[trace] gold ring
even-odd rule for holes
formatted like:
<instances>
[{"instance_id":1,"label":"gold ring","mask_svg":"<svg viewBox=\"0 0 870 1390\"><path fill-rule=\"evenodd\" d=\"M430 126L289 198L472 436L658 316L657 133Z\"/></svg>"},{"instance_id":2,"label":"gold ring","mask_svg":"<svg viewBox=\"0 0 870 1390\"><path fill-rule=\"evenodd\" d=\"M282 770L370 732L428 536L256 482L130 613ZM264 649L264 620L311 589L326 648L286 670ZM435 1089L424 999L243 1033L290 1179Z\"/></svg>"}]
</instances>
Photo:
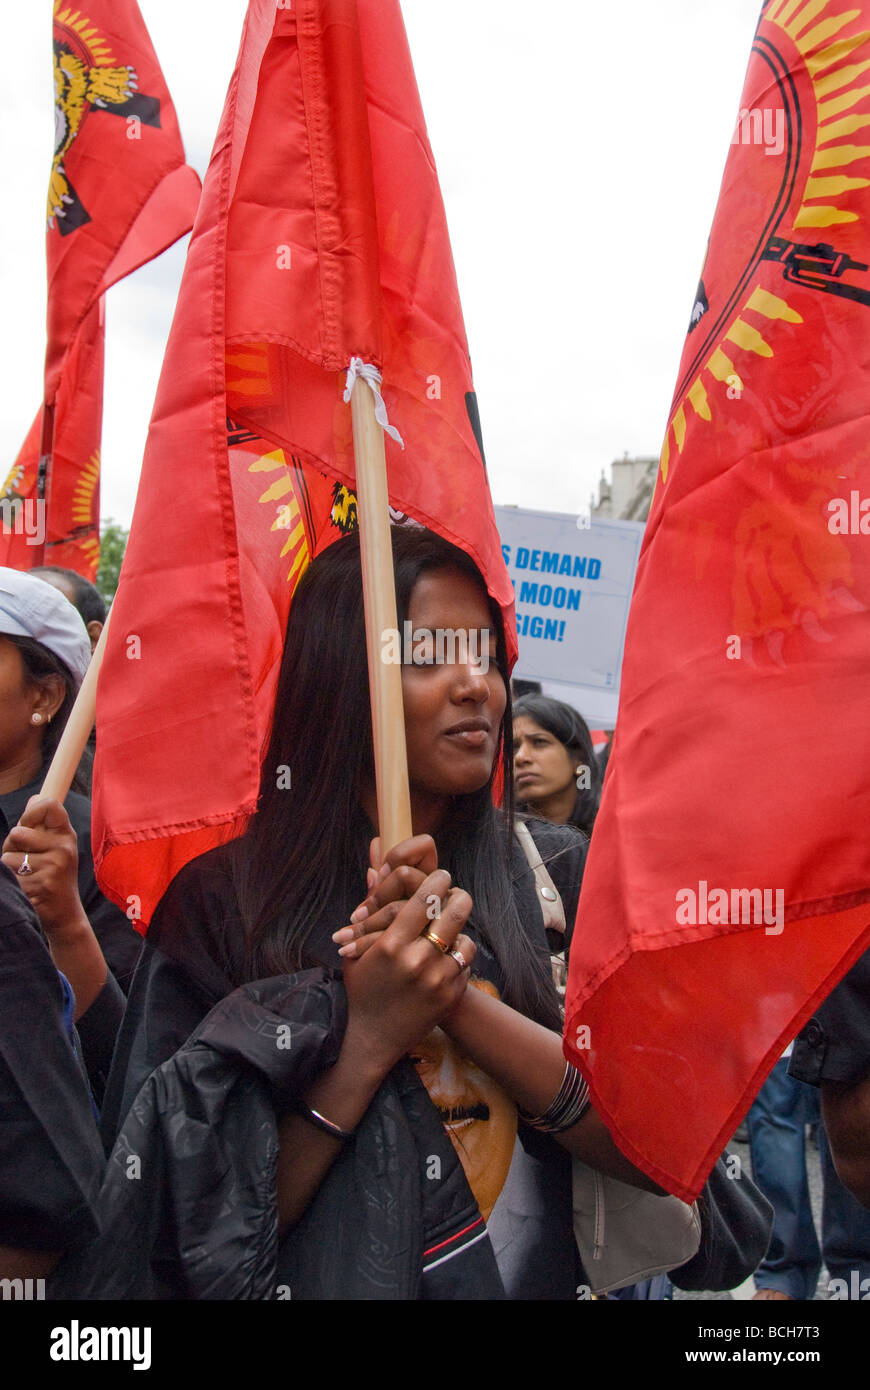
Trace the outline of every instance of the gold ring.
<instances>
[{"instance_id":1,"label":"gold ring","mask_svg":"<svg viewBox=\"0 0 870 1390\"><path fill-rule=\"evenodd\" d=\"M32 868L29 864L29 855L26 851L22 862L17 871L19 876L29 875L33 872Z\"/></svg>"},{"instance_id":2,"label":"gold ring","mask_svg":"<svg viewBox=\"0 0 870 1390\"><path fill-rule=\"evenodd\" d=\"M427 930L422 936L443 954L447 954L450 949L449 943L445 942L433 932Z\"/></svg>"},{"instance_id":3,"label":"gold ring","mask_svg":"<svg viewBox=\"0 0 870 1390\"><path fill-rule=\"evenodd\" d=\"M461 973L468 968L468 963L462 953L459 949L452 949L448 953L456 962L459 967Z\"/></svg>"}]
</instances>

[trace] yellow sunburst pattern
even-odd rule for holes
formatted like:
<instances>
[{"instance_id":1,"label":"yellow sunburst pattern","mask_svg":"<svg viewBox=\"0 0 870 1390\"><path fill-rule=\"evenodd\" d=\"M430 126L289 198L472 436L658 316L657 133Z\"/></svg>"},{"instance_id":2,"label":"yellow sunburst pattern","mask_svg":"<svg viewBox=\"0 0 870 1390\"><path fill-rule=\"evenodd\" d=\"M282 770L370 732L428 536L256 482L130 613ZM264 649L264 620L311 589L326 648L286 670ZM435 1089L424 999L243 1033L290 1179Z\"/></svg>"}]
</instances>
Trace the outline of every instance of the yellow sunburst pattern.
<instances>
[{"instance_id":1,"label":"yellow sunburst pattern","mask_svg":"<svg viewBox=\"0 0 870 1390\"><path fill-rule=\"evenodd\" d=\"M287 559L288 567L285 579L293 588L310 561L310 553L293 469L289 466L283 449L278 448L254 458L248 466L249 473L264 473L276 475L258 498L259 503L271 506L277 513L269 529L287 536L280 550L281 557Z\"/></svg>"},{"instance_id":2,"label":"yellow sunburst pattern","mask_svg":"<svg viewBox=\"0 0 870 1390\"><path fill-rule=\"evenodd\" d=\"M228 347L225 354L225 379L227 392L236 395L264 398L268 397L272 389L268 345L262 342L249 342L236 346Z\"/></svg>"},{"instance_id":3,"label":"yellow sunburst pattern","mask_svg":"<svg viewBox=\"0 0 870 1390\"><path fill-rule=\"evenodd\" d=\"M16 461L9 470L0 492L0 496L9 497L16 495L23 495L25 489L32 485L33 479L28 475L26 465Z\"/></svg>"},{"instance_id":4,"label":"yellow sunburst pattern","mask_svg":"<svg viewBox=\"0 0 870 1390\"><path fill-rule=\"evenodd\" d=\"M55 0L53 11L53 23L71 29L87 47L94 63L98 66L117 66L117 61L104 35L94 27L90 19L78 10L64 4L59 0Z\"/></svg>"},{"instance_id":5,"label":"yellow sunburst pattern","mask_svg":"<svg viewBox=\"0 0 870 1390\"><path fill-rule=\"evenodd\" d=\"M860 28L863 9L845 6L842 0L771 0L761 16L760 35L766 22L782 33L796 49L815 102L815 111L802 109L804 143L812 142L812 157L793 216L783 218L778 226L806 241L809 229L835 228L860 222L866 211L864 189L870 186L866 162L870 157L870 30ZM786 298L769 292L753 277L744 300L697 374L673 405L661 453L660 476L665 485L693 429L713 422L717 409L743 391L746 373L755 359L773 357L777 335L769 332L771 324L797 326L805 320ZM866 143L860 133L867 127Z\"/></svg>"},{"instance_id":6,"label":"yellow sunburst pattern","mask_svg":"<svg viewBox=\"0 0 870 1390\"><path fill-rule=\"evenodd\" d=\"M91 537L79 542L79 548L84 558L85 564L90 570L92 574L95 574L100 561L100 542L98 538ZM87 573L85 569L80 569L81 572Z\"/></svg>"},{"instance_id":7,"label":"yellow sunburst pattern","mask_svg":"<svg viewBox=\"0 0 870 1390\"><path fill-rule=\"evenodd\" d=\"M75 484L71 507L72 522L75 527L97 525L95 501L98 491L100 472L100 451L96 450L91 455L87 463L82 467Z\"/></svg>"},{"instance_id":8,"label":"yellow sunburst pattern","mask_svg":"<svg viewBox=\"0 0 870 1390\"><path fill-rule=\"evenodd\" d=\"M281 542L280 556L287 561L286 581L293 589L312 558L325 545L356 527L356 498L348 487L280 445L259 436L253 420L245 421L249 409L255 414L278 389L279 368L273 368L269 342L252 340L228 344L225 353L225 380L228 408L233 418L228 421L228 445L247 457L244 466L249 474L268 474L266 488L257 496L258 503L271 509L274 515L269 527Z\"/></svg>"},{"instance_id":9,"label":"yellow sunburst pattern","mask_svg":"<svg viewBox=\"0 0 870 1390\"><path fill-rule=\"evenodd\" d=\"M870 95L870 31L847 32L862 15L862 8L843 8L842 0L773 0L763 18L780 28L793 41L802 56L814 90L817 116L816 147L810 173L805 182L802 204L794 220L794 228L823 228L859 220L860 212L842 195L869 185L870 179L841 172L870 157L870 144L855 143L856 134L870 124L870 115L853 110Z\"/></svg>"},{"instance_id":10,"label":"yellow sunburst pattern","mask_svg":"<svg viewBox=\"0 0 870 1390\"><path fill-rule=\"evenodd\" d=\"M716 383L727 399L729 390L734 395L742 392L746 368L743 364L755 357L773 357L774 349L764 335L764 321L797 324L803 323L802 316L783 299L756 285L742 310L736 315L702 369L684 395L669 423L661 455L660 468L663 483L668 481L672 439L679 455L683 450L688 429L687 414L706 423L711 423L713 399L706 389ZM711 379L705 387L704 375ZM728 343L728 352L723 345Z\"/></svg>"},{"instance_id":11,"label":"yellow sunburst pattern","mask_svg":"<svg viewBox=\"0 0 870 1390\"><path fill-rule=\"evenodd\" d=\"M287 582L294 588L311 559L304 523L300 494L300 479L297 468L288 458L283 448L274 446L243 429L238 436L238 444L253 455L247 466L248 473L271 475L266 488L258 497L259 503L270 507L275 514L269 529L282 539L280 555L288 561ZM228 347L225 354L225 380L227 392L238 398L266 398L272 388L268 347L266 343L250 342Z\"/></svg>"}]
</instances>

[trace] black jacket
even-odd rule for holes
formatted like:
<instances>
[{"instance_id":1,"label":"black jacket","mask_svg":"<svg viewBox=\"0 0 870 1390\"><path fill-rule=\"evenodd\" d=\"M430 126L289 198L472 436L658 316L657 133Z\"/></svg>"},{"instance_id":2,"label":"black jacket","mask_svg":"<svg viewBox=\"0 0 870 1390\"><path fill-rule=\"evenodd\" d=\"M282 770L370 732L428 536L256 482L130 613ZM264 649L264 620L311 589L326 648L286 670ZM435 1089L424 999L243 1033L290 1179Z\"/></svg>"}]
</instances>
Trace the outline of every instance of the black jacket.
<instances>
[{"instance_id":1,"label":"black jacket","mask_svg":"<svg viewBox=\"0 0 870 1390\"><path fill-rule=\"evenodd\" d=\"M83 908L98 940L110 971L126 995L141 950L142 938L122 911L101 893L95 878L91 845L91 803L86 797L70 791L64 801L64 806L77 839L78 855L78 889ZM29 799L41 791L42 773L38 779L14 791L0 796L0 841L16 825Z\"/></svg>"},{"instance_id":2,"label":"black jacket","mask_svg":"<svg viewBox=\"0 0 870 1390\"><path fill-rule=\"evenodd\" d=\"M182 869L162 899L130 993L102 1115L103 1139L112 1155L104 1200L109 1215L103 1262L109 1271L118 1251L137 1251L141 1223L152 1268L141 1277L131 1265L102 1277L97 1268L81 1281L89 1297L133 1296L116 1290L149 1288L155 1296L167 1267L166 1287L187 1289L187 1297L267 1297L277 1286L318 1290L311 1297L434 1297L430 1289L463 1283L462 1297L500 1296L490 1245L441 1119L411 1066L399 1066L381 1088L355 1140L333 1168L293 1237L279 1243L274 1272L239 1284L230 1260L222 1274L191 1277L184 1251L188 1234L174 1227L175 1185L180 1184L182 1210L190 1209L187 1193L200 1191L195 1236L204 1270L212 1258L203 1253L215 1221L215 1259L223 1266L228 1241L221 1202L212 1205L208 1177L229 1162L246 1199L241 1217L246 1244L253 1228L273 1242L275 1217L273 1069L293 1078L294 1094L303 1092L309 1078L332 1063L343 1032L323 1017L318 1026L336 1039L334 1053L320 1038L301 1081L294 1071L305 1059L296 1038L289 1052L275 1050L274 1030L281 1018L275 999L294 982L286 1004L300 1010L299 982L337 979L342 963L329 933L346 921L357 900L324 902L322 929L310 943L309 971L245 985L240 949L245 937L231 871L232 846L221 846ZM564 898L568 922L573 925L586 845L576 830L540 823L534 835ZM534 877L518 845L511 874L520 918L546 959L547 948ZM263 1081L239 1124L234 1099L238 1072L228 1070L228 1058L259 1071ZM198 1151L203 1163L181 1162L174 1145L202 1131L184 1119L176 1132L173 1117L208 1113L209 1135ZM243 1000L245 1015L254 1003L268 1009L260 1023L272 1034L267 1050L252 1058L253 1038L237 1029ZM549 1163L565 1167L565 1220L570 1226L570 1162L554 1142L530 1132L529 1144L546 1147ZM127 1158L146 1155L140 1180L127 1178ZM161 1213L157 1193L172 1190L172 1207ZM376 1233L381 1200L391 1231ZM363 1251L382 1251L369 1274ZM574 1296L573 1266L560 1283ZM465 1274L474 1259L485 1263L471 1278ZM441 1169L439 1178L422 1180L425 1169ZM255 1172L258 1200L247 1202ZM421 1283L421 1252L429 1272ZM225 1293L227 1270L233 1294Z\"/></svg>"},{"instance_id":3,"label":"black jacket","mask_svg":"<svg viewBox=\"0 0 870 1390\"><path fill-rule=\"evenodd\" d=\"M0 1244L30 1250L63 1251L91 1241L97 1231L98 1196L105 1163L82 1065L64 1017L64 993L37 918L13 873L0 863Z\"/></svg>"},{"instance_id":4,"label":"black jacket","mask_svg":"<svg viewBox=\"0 0 870 1390\"><path fill-rule=\"evenodd\" d=\"M65 1259L49 1282L49 1297L97 1299L490 1299L504 1296L487 1232L450 1142L412 1066L401 1062L383 1083L353 1138L336 1161L296 1229L279 1244L275 1195L279 1121L318 1074L336 1061L347 1019L343 985L321 969L245 984L215 1006L183 1047L149 1076L129 1111L111 1155L100 1198L102 1236L83 1253Z\"/></svg>"}]
</instances>

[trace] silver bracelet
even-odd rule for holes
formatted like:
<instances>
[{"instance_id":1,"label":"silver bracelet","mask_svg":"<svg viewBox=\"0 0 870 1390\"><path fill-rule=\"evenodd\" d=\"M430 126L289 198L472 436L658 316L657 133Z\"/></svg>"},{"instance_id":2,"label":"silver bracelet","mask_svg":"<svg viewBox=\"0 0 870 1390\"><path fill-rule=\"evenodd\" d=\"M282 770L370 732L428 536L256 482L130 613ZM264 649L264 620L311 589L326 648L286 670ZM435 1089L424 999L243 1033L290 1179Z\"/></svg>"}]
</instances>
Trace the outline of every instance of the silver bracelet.
<instances>
[{"instance_id":1,"label":"silver bracelet","mask_svg":"<svg viewBox=\"0 0 870 1390\"><path fill-rule=\"evenodd\" d=\"M581 1073L569 1062L566 1067L561 1086L551 1105L540 1115L532 1117L520 1110L520 1115L527 1124L543 1133L556 1134L563 1132L577 1124L591 1104L588 1086Z\"/></svg>"},{"instance_id":2,"label":"silver bracelet","mask_svg":"<svg viewBox=\"0 0 870 1390\"><path fill-rule=\"evenodd\" d=\"M297 1105L297 1113L317 1128L342 1142L346 1142L354 1137L354 1132L344 1130L319 1112L301 1102Z\"/></svg>"}]
</instances>

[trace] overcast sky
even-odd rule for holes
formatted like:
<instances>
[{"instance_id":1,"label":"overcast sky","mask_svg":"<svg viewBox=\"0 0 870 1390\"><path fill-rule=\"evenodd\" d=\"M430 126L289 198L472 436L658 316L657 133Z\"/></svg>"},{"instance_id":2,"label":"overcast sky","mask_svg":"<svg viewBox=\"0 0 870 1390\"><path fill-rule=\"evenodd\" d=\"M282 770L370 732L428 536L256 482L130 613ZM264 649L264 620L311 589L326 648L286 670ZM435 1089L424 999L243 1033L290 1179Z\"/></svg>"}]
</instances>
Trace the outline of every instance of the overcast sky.
<instances>
[{"instance_id":1,"label":"overcast sky","mask_svg":"<svg viewBox=\"0 0 870 1390\"><path fill-rule=\"evenodd\" d=\"M463 303L494 500L561 512L585 510L603 467L622 454L658 454L761 0L433 0L401 0L422 100L441 181ZM4 190L0 243L0 290L4 323L0 455L5 477L39 404L44 348L44 208L53 141L49 0L29 0L4 14L6 59L0 101ZM129 523L158 375L184 260L186 240L108 292L101 515ZM241 33L245 0L139 0L177 110L189 162L204 176Z\"/></svg>"}]
</instances>

